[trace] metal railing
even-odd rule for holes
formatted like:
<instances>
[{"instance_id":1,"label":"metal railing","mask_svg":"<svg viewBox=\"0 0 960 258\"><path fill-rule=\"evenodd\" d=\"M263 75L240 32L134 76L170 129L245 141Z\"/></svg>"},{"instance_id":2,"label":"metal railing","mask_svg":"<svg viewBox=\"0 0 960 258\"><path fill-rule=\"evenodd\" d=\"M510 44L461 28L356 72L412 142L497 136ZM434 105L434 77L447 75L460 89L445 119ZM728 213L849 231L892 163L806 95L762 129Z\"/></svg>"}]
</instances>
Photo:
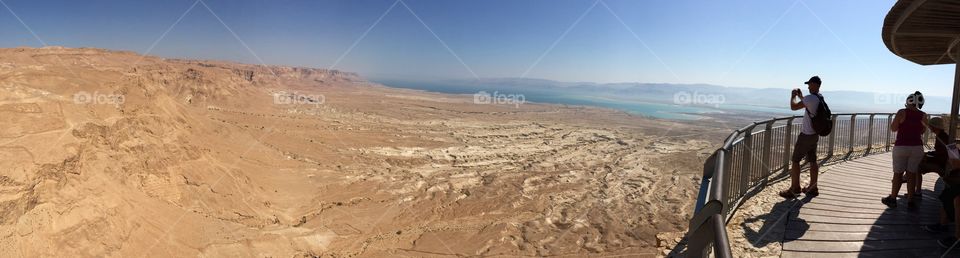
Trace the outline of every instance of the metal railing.
<instances>
[{"instance_id":1,"label":"metal railing","mask_svg":"<svg viewBox=\"0 0 960 258\"><path fill-rule=\"evenodd\" d=\"M722 147L717 150L706 160L694 215L690 222L689 230L687 234L687 255L691 257L707 257L712 250L715 257L732 257L725 226L733 213L745 199L761 190L768 182L781 179L789 175L791 149L802 125L802 116L792 116L772 119L753 123L735 131L726 138ZM834 126L831 135L820 137L817 150L818 163L823 165L890 151L894 138L889 126L894 114L890 113L847 113L833 115ZM930 141L929 133L925 133L924 138L925 144Z\"/></svg>"}]
</instances>

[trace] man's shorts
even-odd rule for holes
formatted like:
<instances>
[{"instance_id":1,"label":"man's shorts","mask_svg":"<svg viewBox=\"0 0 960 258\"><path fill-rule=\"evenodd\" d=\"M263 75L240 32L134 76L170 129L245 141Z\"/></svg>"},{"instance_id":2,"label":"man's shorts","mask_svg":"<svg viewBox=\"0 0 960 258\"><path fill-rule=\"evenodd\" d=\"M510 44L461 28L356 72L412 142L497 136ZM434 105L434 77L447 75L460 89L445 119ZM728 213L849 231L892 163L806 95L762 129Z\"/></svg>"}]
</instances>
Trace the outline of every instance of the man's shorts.
<instances>
[{"instance_id":1,"label":"man's shorts","mask_svg":"<svg viewBox=\"0 0 960 258\"><path fill-rule=\"evenodd\" d=\"M797 138L792 154L791 161L795 162L799 162L805 158L808 162L813 163L817 163L817 158L816 154L819 137L818 135L808 135L800 133Z\"/></svg>"}]
</instances>

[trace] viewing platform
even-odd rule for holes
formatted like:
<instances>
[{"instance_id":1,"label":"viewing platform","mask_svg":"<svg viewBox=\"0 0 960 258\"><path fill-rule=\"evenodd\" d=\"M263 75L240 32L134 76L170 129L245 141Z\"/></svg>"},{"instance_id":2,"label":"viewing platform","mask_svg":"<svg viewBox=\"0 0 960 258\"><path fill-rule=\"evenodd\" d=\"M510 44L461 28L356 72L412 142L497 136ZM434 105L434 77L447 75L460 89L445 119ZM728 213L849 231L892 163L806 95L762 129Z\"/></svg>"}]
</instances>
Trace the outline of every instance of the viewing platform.
<instances>
[{"instance_id":1,"label":"viewing platform","mask_svg":"<svg viewBox=\"0 0 960 258\"><path fill-rule=\"evenodd\" d=\"M813 197L802 196L790 201L775 195L779 189L766 189L760 195L773 195L768 200L780 200L770 212L777 216L766 216L762 228L751 236L731 236L731 238L746 238L751 245L761 245L772 241L780 243L780 257L960 257L960 247L949 252L937 244L935 240L952 235L952 230L938 234L925 231L920 226L938 224L940 203L937 197L943 187L935 173L924 176L922 200L917 209L909 210L905 198L901 195L897 208L889 208L880 202L880 198L890 193L892 169L890 153L883 153L833 165L819 177L820 195ZM752 220L753 215L746 214L733 216L745 216ZM747 227L731 223L730 227ZM749 252L734 256L751 256Z\"/></svg>"},{"instance_id":2,"label":"viewing platform","mask_svg":"<svg viewBox=\"0 0 960 258\"><path fill-rule=\"evenodd\" d=\"M953 225L947 232L933 233L923 230L921 226L938 224L941 204L937 197L944 186L936 173L924 175L922 200L916 209L909 209L905 199L906 185L902 187L897 208L889 208L879 200L890 193L893 170L890 151L893 146L894 134L888 129L894 114L886 113L833 114L834 129L830 135L820 137L817 152L821 166L819 181L820 195L786 199L776 194L789 186L789 156L799 130L801 117L785 117L756 122L734 131L704 163L704 173L695 213L684 241L686 249L681 253L688 257L770 257L960 257L960 246L950 249L939 246L937 240L952 235ZM925 144L931 149L934 139L927 133L924 137ZM804 166L800 178L808 179L808 167Z\"/></svg>"}]
</instances>

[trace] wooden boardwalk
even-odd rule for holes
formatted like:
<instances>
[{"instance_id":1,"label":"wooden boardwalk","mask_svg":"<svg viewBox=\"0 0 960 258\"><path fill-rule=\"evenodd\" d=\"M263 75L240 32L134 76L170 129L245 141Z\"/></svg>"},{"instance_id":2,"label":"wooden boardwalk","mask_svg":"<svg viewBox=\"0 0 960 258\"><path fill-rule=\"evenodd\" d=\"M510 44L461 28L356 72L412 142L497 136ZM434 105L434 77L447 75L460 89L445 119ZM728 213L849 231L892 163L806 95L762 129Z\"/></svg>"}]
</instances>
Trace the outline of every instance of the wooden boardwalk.
<instances>
[{"instance_id":1,"label":"wooden boardwalk","mask_svg":"<svg viewBox=\"0 0 960 258\"><path fill-rule=\"evenodd\" d=\"M936 197L943 187L935 174L926 174L923 184L923 199L917 210L908 211L905 198L898 200L898 209L889 209L879 200L889 194L892 174L891 156L888 152L834 165L827 173L821 175L819 184L820 195L816 197L806 197L790 211L784 233L782 257L941 257L948 250L937 245L936 240L951 234L932 234L921 229L921 225L938 223L940 203ZM960 257L960 250L953 250L944 257ZM905 183L900 193L906 193Z\"/></svg>"}]
</instances>

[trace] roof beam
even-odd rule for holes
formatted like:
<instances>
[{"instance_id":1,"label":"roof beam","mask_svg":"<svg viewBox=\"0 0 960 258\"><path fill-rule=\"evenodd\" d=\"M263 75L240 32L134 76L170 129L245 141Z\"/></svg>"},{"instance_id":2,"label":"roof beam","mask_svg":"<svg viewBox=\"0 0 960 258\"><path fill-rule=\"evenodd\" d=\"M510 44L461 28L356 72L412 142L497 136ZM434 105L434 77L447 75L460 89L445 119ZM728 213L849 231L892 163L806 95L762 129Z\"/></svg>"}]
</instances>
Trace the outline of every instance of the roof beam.
<instances>
[{"instance_id":1,"label":"roof beam","mask_svg":"<svg viewBox=\"0 0 960 258\"><path fill-rule=\"evenodd\" d=\"M927 1L925 0L918 0L911 3L904 12L898 19L893 28L890 35L890 39L889 39L895 53L895 54L900 55L899 49L896 43L896 37L898 34L899 29L906 20L908 18Z\"/></svg>"},{"instance_id":2,"label":"roof beam","mask_svg":"<svg viewBox=\"0 0 960 258\"><path fill-rule=\"evenodd\" d=\"M899 36L918 37L935 37L954 38L960 35L953 33L933 33L911 32L903 32L901 33L896 32L892 33L895 37Z\"/></svg>"}]
</instances>

